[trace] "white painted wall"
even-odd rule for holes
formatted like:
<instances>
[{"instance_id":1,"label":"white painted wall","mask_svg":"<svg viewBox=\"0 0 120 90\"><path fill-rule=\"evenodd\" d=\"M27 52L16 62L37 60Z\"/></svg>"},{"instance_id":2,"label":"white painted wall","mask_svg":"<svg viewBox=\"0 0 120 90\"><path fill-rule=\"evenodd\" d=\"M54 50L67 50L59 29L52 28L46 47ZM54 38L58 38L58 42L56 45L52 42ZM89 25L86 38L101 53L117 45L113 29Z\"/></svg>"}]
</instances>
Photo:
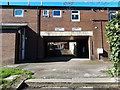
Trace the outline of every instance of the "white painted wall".
<instances>
[{"instance_id":1,"label":"white painted wall","mask_svg":"<svg viewBox=\"0 0 120 90\"><path fill-rule=\"evenodd\" d=\"M69 49L74 56L76 54L75 51L76 42L69 42Z\"/></svg>"}]
</instances>

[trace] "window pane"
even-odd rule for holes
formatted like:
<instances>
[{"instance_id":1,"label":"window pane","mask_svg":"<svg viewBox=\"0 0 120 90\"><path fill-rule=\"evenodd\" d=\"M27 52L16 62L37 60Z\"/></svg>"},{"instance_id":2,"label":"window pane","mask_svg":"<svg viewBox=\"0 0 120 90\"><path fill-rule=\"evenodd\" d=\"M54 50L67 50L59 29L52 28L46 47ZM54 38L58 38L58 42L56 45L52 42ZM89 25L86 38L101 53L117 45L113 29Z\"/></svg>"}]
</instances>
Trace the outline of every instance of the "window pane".
<instances>
[{"instance_id":1,"label":"window pane","mask_svg":"<svg viewBox=\"0 0 120 90\"><path fill-rule=\"evenodd\" d=\"M47 10L44 10L44 15L47 15Z\"/></svg>"},{"instance_id":2,"label":"window pane","mask_svg":"<svg viewBox=\"0 0 120 90\"><path fill-rule=\"evenodd\" d=\"M60 11L54 11L54 16L60 16Z\"/></svg>"},{"instance_id":3,"label":"window pane","mask_svg":"<svg viewBox=\"0 0 120 90\"><path fill-rule=\"evenodd\" d=\"M72 19L79 19L78 16L79 15L72 15Z\"/></svg>"},{"instance_id":4,"label":"window pane","mask_svg":"<svg viewBox=\"0 0 120 90\"><path fill-rule=\"evenodd\" d=\"M15 10L15 15L22 15L22 10Z\"/></svg>"}]
</instances>

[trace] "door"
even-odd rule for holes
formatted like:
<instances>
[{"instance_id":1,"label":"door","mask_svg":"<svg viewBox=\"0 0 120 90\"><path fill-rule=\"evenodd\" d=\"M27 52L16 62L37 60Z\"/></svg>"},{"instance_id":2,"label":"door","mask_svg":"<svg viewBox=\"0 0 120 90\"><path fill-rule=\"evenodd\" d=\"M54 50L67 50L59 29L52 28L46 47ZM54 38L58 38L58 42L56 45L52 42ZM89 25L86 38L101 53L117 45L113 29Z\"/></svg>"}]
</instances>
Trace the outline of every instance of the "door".
<instances>
[{"instance_id":1,"label":"door","mask_svg":"<svg viewBox=\"0 0 120 90\"><path fill-rule=\"evenodd\" d=\"M19 44L18 42L19 46L18 48L19 56L19 63L20 61L25 59L25 29L23 30L19 30L18 33L18 40Z\"/></svg>"},{"instance_id":2,"label":"door","mask_svg":"<svg viewBox=\"0 0 120 90\"><path fill-rule=\"evenodd\" d=\"M26 59L25 58L25 30L23 30L22 39L22 60Z\"/></svg>"},{"instance_id":3,"label":"door","mask_svg":"<svg viewBox=\"0 0 120 90\"><path fill-rule=\"evenodd\" d=\"M84 39L77 42L77 57L82 58L89 58L89 52L88 43L88 39Z\"/></svg>"}]
</instances>

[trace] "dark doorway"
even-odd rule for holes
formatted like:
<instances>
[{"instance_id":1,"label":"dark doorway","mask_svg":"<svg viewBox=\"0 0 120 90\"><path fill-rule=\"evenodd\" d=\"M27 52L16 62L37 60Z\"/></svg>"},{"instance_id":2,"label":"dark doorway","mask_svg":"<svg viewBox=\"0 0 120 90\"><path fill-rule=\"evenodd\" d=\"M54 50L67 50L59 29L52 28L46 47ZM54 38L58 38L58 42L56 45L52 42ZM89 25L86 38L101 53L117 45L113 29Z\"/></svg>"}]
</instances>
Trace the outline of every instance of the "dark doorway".
<instances>
[{"instance_id":1,"label":"dark doorway","mask_svg":"<svg viewBox=\"0 0 120 90\"><path fill-rule=\"evenodd\" d=\"M89 58L89 50L88 41L88 37L87 39L81 40L77 42L77 57L82 58Z\"/></svg>"}]
</instances>

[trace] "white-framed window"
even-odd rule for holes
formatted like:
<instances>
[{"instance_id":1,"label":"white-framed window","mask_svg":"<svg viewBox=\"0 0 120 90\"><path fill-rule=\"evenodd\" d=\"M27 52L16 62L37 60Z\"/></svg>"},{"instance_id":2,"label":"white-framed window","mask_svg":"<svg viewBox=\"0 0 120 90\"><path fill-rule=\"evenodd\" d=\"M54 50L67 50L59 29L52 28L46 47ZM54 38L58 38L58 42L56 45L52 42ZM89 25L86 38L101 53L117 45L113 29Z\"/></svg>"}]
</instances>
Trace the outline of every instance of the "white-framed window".
<instances>
[{"instance_id":1,"label":"white-framed window","mask_svg":"<svg viewBox=\"0 0 120 90\"><path fill-rule=\"evenodd\" d=\"M24 10L22 9L14 9L14 16L17 17L23 17L23 14Z\"/></svg>"},{"instance_id":2,"label":"white-framed window","mask_svg":"<svg viewBox=\"0 0 120 90\"><path fill-rule=\"evenodd\" d=\"M115 14L119 12L115 10L110 10L109 13L109 21L114 18Z\"/></svg>"},{"instance_id":3,"label":"white-framed window","mask_svg":"<svg viewBox=\"0 0 120 90\"><path fill-rule=\"evenodd\" d=\"M45 17L49 17L49 10L43 10L43 16Z\"/></svg>"},{"instance_id":4,"label":"white-framed window","mask_svg":"<svg viewBox=\"0 0 120 90\"><path fill-rule=\"evenodd\" d=\"M71 10L71 21L80 21L80 11L78 10Z\"/></svg>"},{"instance_id":5,"label":"white-framed window","mask_svg":"<svg viewBox=\"0 0 120 90\"><path fill-rule=\"evenodd\" d=\"M61 17L61 10L53 10L52 13L53 17Z\"/></svg>"}]
</instances>

